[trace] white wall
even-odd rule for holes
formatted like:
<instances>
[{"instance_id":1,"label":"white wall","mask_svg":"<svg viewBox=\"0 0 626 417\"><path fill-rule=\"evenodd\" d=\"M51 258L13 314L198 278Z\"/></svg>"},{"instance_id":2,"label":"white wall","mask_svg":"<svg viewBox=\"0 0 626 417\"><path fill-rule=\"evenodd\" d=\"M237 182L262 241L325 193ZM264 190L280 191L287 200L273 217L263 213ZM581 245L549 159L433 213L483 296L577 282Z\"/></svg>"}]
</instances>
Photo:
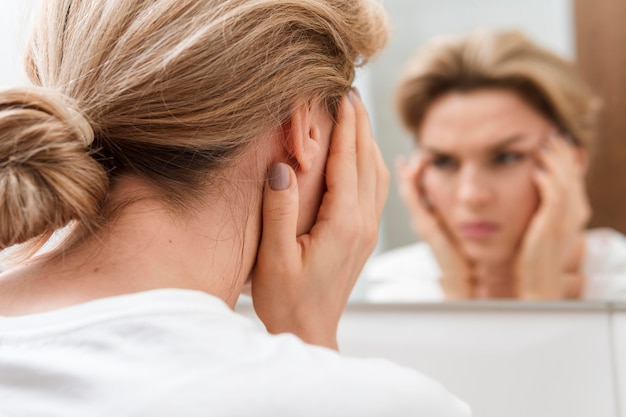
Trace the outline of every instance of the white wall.
<instances>
[{"instance_id":1,"label":"white wall","mask_svg":"<svg viewBox=\"0 0 626 417\"><path fill-rule=\"evenodd\" d=\"M616 396L620 414L617 414L622 417L626 417L626 303L617 303L613 309L612 319L614 346L614 350L615 362L614 367L616 371Z\"/></svg>"},{"instance_id":2,"label":"white wall","mask_svg":"<svg viewBox=\"0 0 626 417\"><path fill-rule=\"evenodd\" d=\"M626 305L600 302L571 303L511 302L482 302L470 301L426 304L349 304L341 319L338 332L338 343L342 354L363 357L382 357L419 371L442 383L449 390L470 404L476 417L626 417ZM241 303L236 307L239 312L258 322L251 303Z\"/></svg>"},{"instance_id":3,"label":"white wall","mask_svg":"<svg viewBox=\"0 0 626 417\"><path fill-rule=\"evenodd\" d=\"M26 41L28 37L28 30L30 26L30 21L34 7L38 5L40 0L3 0L0 4L0 58L0 86L4 87L9 86L22 84L26 82L26 78L23 69L23 52Z\"/></svg>"},{"instance_id":4,"label":"white wall","mask_svg":"<svg viewBox=\"0 0 626 417\"><path fill-rule=\"evenodd\" d=\"M626 389L616 384L613 336L610 310L601 303L576 304L558 303L549 304L512 302L496 303L469 302L465 304L385 306L349 304L339 326L339 347L344 354L366 357L384 357L427 374L444 384L449 390L471 404L475 417L619 417L617 393Z\"/></svg>"}]
</instances>

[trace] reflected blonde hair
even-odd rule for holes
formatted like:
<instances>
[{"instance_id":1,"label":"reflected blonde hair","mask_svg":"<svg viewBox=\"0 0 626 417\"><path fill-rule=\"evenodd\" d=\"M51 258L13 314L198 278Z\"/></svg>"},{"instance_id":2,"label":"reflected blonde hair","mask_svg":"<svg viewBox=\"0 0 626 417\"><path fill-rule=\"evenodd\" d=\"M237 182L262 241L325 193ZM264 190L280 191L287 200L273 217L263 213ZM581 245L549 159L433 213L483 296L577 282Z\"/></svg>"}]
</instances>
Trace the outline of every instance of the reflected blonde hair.
<instances>
[{"instance_id":1,"label":"reflected blonde hair","mask_svg":"<svg viewBox=\"0 0 626 417\"><path fill-rule=\"evenodd\" d=\"M534 43L519 31L479 30L464 36L435 39L420 49L408 63L396 90L396 106L401 119L406 128L417 138L425 115L430 105L445 93L453 91L468 91L487 88L504 88L515 92L531 106L573 139L575 143L590 149L595 142L600 101L594 94L571 63Z\"/></svg>"},{"instance_id":2,"label":"reflected blonde hair","mask_svg":"<svg viewBox=\"0 0 626 417\"><path fill-rule=\"evenodd\" d=\"M387 38L386 15L374 0L46 0L29 44L26 59L26 69L33 86L0 92L0 248L47 235L75 219L85 231L106 222L107 215L103 210L111 186L119 176L130 173L151 180L168 203L183 207L200 185L212 182L211 172L227 167L262 135L286 122L297 104L317 101L332 110L353 83L355 65L362 65L385 45Z\"/></svg>"}]
</instances>

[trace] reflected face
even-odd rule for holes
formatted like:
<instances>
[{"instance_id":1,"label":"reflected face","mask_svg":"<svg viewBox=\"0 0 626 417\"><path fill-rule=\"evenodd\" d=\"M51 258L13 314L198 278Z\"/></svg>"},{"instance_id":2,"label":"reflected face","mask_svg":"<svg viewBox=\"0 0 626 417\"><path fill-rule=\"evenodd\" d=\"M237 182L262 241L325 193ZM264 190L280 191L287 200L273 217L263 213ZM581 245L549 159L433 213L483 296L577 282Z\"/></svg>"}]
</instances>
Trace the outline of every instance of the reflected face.
<instances>
[{"instance_id":1,"label":"reflected face","mask_svg":"<svg viewBox=\"0 0 626 417\"><path fill-rule=\"evenodd\" d=\"M473 262L506 262L513 257L539 201L539 194L532 178L532 172L536 163L534 155L545 138L555 130L555 125L537 112L514 92L501 89L484 89L466 93L454 92L447 93L434 102L428 110L419 132L420 148L431 160L421 184L425 197L438 213L449 233L454 238L465 255Z\"/></svg>"}]
</instances>

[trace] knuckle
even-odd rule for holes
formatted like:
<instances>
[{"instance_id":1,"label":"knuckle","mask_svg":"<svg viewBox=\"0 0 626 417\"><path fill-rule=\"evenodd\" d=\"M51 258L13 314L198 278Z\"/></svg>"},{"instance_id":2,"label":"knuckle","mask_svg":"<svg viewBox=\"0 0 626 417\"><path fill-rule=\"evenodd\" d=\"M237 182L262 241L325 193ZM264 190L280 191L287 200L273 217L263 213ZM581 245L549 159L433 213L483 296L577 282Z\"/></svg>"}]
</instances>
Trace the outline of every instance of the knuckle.
<instances>
[{"instance_id":1,"label":"knuckle","mask_svg":"<svg viewBox=\"0 0 626 417\"><path fill-rule=\"evenodd\" d=\"M361 219L359 216L355 216L351 218L346 217L342 223L342 233L348 241L355 241L359 239L362 229L363 224Z\"/></svg>"},{"instance_id":2,"label":"knuckle","mask_svg":"<svg viewBox=\"0 0 626 417\"><path fill-rule=\"evenodd\" d=\"M266 216L271 219L282 219L290 216L292 211L291 207L287 204L277 204L271 206L273 207L266 208Z\"/></svg>"}]
</instances>

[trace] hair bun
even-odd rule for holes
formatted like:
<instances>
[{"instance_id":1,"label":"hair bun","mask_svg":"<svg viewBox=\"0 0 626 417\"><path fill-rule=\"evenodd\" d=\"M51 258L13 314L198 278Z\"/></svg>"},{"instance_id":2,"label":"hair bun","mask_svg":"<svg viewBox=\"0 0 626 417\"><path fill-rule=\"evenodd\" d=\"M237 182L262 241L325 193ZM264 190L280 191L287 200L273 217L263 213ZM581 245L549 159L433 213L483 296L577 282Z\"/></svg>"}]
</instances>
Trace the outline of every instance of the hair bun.
<instances>
[{"instance_id":1,"label":"hair bun","mask_svg":"<svg viewBox=\"0 0 626 417\"><path fill-rule=\"evenodd\" d=\"M37 87L8 89L0 93L0 248L23 242L64 226L71 220L89 221L98 213L108 189L108 179L103 167L89 155L87 149L94 139L94 133L88 121L78 112L74 110L69 99L57 92Z\"/></svg>"}]
</instances>

